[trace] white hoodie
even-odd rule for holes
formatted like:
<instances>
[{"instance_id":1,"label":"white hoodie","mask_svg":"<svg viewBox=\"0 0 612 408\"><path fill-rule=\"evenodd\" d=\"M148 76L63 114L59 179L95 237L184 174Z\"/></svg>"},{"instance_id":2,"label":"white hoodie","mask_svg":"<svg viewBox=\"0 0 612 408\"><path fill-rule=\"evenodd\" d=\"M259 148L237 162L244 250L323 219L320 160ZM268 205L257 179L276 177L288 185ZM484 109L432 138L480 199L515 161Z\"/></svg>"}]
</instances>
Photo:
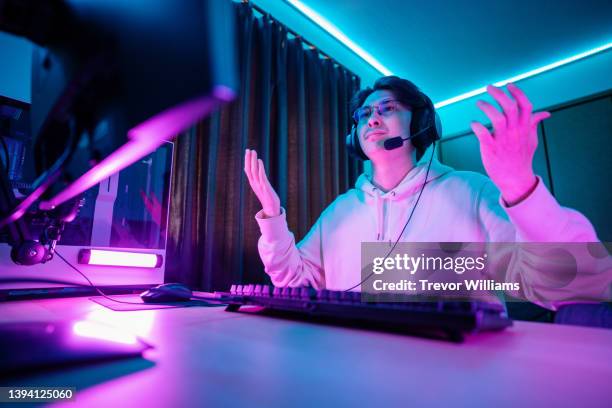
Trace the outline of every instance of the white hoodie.
<instances>
[{"instance_id":1,"label":"white hoodie","mask_svg":"<svg viewBox=\"0 0 612 408\"><path fill-rule=\"evenodd\" d=\"M312 286L319 289L347 290L361 281L361 243L381 241L394 244L410 215L425 179L428 161L421 161L394 189L385 193L372 184L370 175L364 173L358 179L354 188L337 197L324 211L306 236L296 246L293 234L288 230L284 209L277 217L263 218L261 211L255 215L262 234L258 243L258 249L266 270L275 286ZM507 207L490 179L478 173L454 170L434 159L421 197L412 217L401 238L400 242L596 242L598 237L588 219L577 211L560 206L539 178L537 187L526 199L511 207ZM523 288L521 296L547 307L555 308L555 304L547 301L554 290L538 280L539 273L534 267L523 263L520 267L509 268L506 281L521 281ZM587 290L599 297L604 290L606 298L612 271L591 270L590 275L596 275L596 280L586 282Z\"/></svg>"}]
</instances>

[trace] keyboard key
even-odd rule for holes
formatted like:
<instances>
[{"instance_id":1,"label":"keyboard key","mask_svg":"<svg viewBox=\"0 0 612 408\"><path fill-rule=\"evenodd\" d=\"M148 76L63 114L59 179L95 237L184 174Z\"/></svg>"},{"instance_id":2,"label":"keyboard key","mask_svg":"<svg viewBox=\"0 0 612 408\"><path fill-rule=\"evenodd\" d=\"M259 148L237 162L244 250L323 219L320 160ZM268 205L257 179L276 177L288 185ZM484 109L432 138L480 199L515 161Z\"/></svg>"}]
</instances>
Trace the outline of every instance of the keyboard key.
<instances>
[{"instance_id":1,"label":"keyboard key","mask_svg":"<svg viewBox=\"0 0 612 408\"><path fill-rule=\"evenodd\" d=\"M353 302L353 298L351 292L347 292L344 291L340 292L340 300L344 302Z\"/></svg>"},{"instance_id":2,"label":"keyboard key","mask_svg":"<svg viewBox=\"0 0 612 408\"><path fill-rule=\"evenodd\" d=\"M329 300L329 291L324 289L322 290L317 290L316 293L316 299L322 301Z\"/></svg>"},{"instance_id":3,"label":"keyboard key","mask_svg":"<svg viewBox=\"0 0 612 408\"><path fill-rule=\"evenodd\" d=\"M310 289L312 289L307 287L303 287L301 288L300 289L300 298L305 300L309 300L310 298Z\"/></svg>"}]
</instances>

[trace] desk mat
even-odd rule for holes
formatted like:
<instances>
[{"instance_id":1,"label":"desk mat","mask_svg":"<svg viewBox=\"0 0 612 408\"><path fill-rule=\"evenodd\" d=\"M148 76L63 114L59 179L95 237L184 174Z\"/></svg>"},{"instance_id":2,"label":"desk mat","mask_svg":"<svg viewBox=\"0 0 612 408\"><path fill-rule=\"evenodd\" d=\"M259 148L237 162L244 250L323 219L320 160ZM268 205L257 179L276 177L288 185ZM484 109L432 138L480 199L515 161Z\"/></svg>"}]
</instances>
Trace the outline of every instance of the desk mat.
<instances>
[{"instance_id":1,"label":"desk mat","mask_svg":"<svg viewBox=\"0 0 612 408\"><path fill-rule=\"evenodd\" d=\"M124 295L110 295L109 298L122 302L130 302L128 303L120 303L101 296L90 297L89 299L114 311L129 311L144 310L165 309L174 308L193 307L197 306L202 307L227 306L223 304L215 304L200 300L190 300L175 302L153 303L144 303L138 294L126 294Z\"/></svg>"}]
</instances>

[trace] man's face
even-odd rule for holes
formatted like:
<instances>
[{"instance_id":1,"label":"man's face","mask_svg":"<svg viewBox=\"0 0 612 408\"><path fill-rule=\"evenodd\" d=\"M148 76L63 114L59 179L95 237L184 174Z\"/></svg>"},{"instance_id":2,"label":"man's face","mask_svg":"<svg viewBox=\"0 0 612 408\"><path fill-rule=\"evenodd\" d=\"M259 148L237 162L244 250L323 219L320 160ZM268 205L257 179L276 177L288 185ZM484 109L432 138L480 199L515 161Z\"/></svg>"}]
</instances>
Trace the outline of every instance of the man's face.
<instances>
[{"instance_id":1,"label":"man's face","mask_svg":"<svg viewBox=\"0 0 612 408\"><path fill-rule=\"evenodd\" d=\"M390 151L384 150L384 140L398 136L405 138L410 135L410 126L412 114L409 108L397 102L392 92L387 90L377 90L368 96L361 107L371 107L369 116L364 114L357 125L357 132L361 146L366 155L373 161L400 156L408 157L414 148L408 140L399 148Z\"/></svg>"}]
</instances>

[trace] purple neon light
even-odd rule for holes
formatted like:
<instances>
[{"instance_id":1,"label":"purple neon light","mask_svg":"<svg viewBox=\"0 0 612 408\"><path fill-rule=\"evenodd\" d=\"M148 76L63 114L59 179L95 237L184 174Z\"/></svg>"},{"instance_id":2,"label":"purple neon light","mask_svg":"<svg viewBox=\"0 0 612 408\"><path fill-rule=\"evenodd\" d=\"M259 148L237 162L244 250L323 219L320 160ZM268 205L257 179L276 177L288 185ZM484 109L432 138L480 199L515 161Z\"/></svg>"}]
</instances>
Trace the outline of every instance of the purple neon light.
<instances>
[{"instance_id":1,"label":"purple neon light","mask_svg":"<svg viewBox=\"0 0 612 408\"><path fill-rule=\"evenodd\" d=\"M94 265L114 266L135 267L142 267L153 268L161 266L160 258L161 256L157 254L118 251L106 250L100 250L93 249L89 250L81 250L79 257L79 263Z\"/></svg>"},{"instance_id":2,"label":"purple neon light","mask_svg":"<svg viewBox=\"0 0 612 408\"><path fill-rule=\"evenodd\" d=\"M224 102L228 102L234 99L236 95L234 91L230 88L226 86L222 85L216 85L213 90L213 94L219 99Z\"/></svg>"},{"instance_id":3,"label":"purple neon light","mask_svg":"<svg viewBox=\"0 0 612 408\"><path fill-rule=\"evenodd\" d=\"M104 179L128 166L137 160L157 149L162 143L175 137L181 132L200 119L213 111L221 103L232 99L235 95L229 88L218 86L213 90L213 96L207 96L189 101L166 110L152 117L128 131L128 142L124 144L98 164L92 168L51 199L40 203L40 209L45 210L50 210L90 188Z\"/></svg>"}]
</instances>

